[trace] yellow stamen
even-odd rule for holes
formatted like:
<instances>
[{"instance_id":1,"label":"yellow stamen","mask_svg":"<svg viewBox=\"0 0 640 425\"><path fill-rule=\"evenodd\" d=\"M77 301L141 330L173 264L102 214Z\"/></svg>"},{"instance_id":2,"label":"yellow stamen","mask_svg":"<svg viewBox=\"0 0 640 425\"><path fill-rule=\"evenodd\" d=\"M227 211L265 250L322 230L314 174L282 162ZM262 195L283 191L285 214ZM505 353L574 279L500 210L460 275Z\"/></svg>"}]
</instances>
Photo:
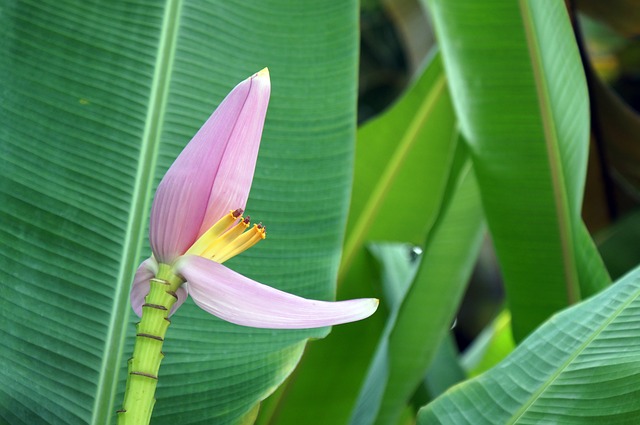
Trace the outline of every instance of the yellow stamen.
<instances>
[{"instance_id":1,"label":"yellow stamen","mask_svg":"<svg viewBox=\"0 0 640 425\"><path fill-rule=\"evenodd\" d=\"M229 244L244 232L249 226L249 217L246 217L233 227L216 239L212 241L206 249L200 255L207 258L212 258L222 249Z\"/></svg>"},{"instance_id":2,"label":"yellow stamen","mask_svg":"<svg viewBox=\"0 0 640 425\"><path fill-rule=\"evenodd\" d=\"M243 211L242 209L236 209L223 217L204 233L189 249L185 254L204 256L203 253L228 229L239 219L242 219L241 215Z\"/></svg>"},{"instance_id":3,"label":"yellow stamen","mask_svg":"<svg viewBox=\"0 0 640 425\"><path fill-rule=\"evenodd\" d=\"M266 229L261 223L253 226L250 230L246 231L249 226L249 217L241 218L242 208L231 212L217 222L194 243L185 254L200 256L221 263L245 251L266 237Z\"/></svg>"},{"instance_id":4,"label":"yellow stamen","mask_svg":"<svg viewBox=\"0 0 640 425\"><path fill-rule=\"evenodd\" d=\"M221 263L247 250L262 240L266 238L266 228L261 224L254 225L252 229L242 234L236 238L230 243L226 245L211 258L215 261Z\"/></svg>"}]
</instances>

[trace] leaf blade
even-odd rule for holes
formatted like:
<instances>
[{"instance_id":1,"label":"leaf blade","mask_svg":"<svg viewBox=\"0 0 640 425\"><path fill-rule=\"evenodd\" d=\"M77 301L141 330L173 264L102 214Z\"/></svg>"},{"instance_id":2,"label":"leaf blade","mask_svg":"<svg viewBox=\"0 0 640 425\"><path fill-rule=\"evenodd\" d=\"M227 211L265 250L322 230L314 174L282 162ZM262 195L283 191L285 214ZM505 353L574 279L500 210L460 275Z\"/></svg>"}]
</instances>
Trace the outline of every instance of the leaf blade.
<instances>
[{"instance_id":1,"label":"leaf blade","mask_svg":"<svg viewBox=\"0 0 640 425\"><path fill-rule=\"evenodd\" d=\"M258 10L236 2L153 3L142 0L109 4L78 4L74 2L12 2L2 11L0 32L7 41L1 48L2 101L0 115L9 125L0 129L2 155L0 251L3 332L2 348L16 367L1 369L2 399L12 402L0 408L0 418L15 423L109 423L121 399L124 382L122 353L131 353L133 327L130 321L127 292L140 250L150 252L142 241L152 187L213 108L235 83L267 65L271 68L274 91L249 208L270 226L270 239L230 265L262 281L305 296L326 299L332 298L347 205L355 125L357 41L357 8L355 2L288 5L275 1ZM191 423L215 418L220 423L233 423L247 413L291 371L307 338L324 336L328 330L284 333L256 332L230 327L187 304L176 315L165 346L168 356L158 390L155 422ZM200 380L196 395L178 377L201 377L204 371L221 373L216 364L237 371L237 378ZM190 393L192 401L170 411L170 398ZM164 35L168 45L175 36L175 48L168 47L162 61L157 53ZM235 359L227 351L243 351L250 344L247 357ZM306 61L310 45L321 62ZM18 384L23 379L37 383L34 390ZM326 21L335 24L331 33L324 31ZM34 354L32 359L19 355L26 350ZM106 384L112 372L114 385Z\"/></svg>"},{"instance_id":2,"label":"leaf blade","mask_svg":"<svg viewBox=\"0 0 640 425\"><path fill-rule=\"evenodd\" d=\"M375 424L395 424L425 374L443 338L447 335L477 258L484 232L484 218L481 212L480 198L471 163L467 158L462 165L456 176L451 176L442 208L432 231L425 244L423 258L415 280L408 292L398 312L397 322L390 333L388 354L390 371ZM463 159L468 157L464 150ZM429 312L425 318L425 311Z\"/></svg>"},{"instance_id":3,"label":"leaf blade","mask_svg":"<svg viewBox=\"0 0 640 425\"><path fill-rule=\"evenodd\" d=\"M640 410L636 387L632 383L637 372L637 361L640 351L634 342L638 340L637 312L640 300L640 269L636 268L618 282L594 297L555 315L529 337L506 359L488 372L460 385L421 410L418 419L419 425L436 421L444 423L531 423L538 421L570 423L583 423L587 421L605 421L609 423L632 423ZM526 363L530 367L525 370L521 366Z\"/></svg>"},{"instance_id":4,"label":"leaf blade","mask_svg":"<svg viewBox=\"0 0 640 425\"><path fill-rule=\"evenodd\" d=\"M606 286L609 281L601 262L597 273L590 275L583 272L593 266L584 260L598 256L593 243L585 236L580 214L588 141L588 118L586 86L568 18L562 4L521 1L517 3L487 2L448 2L433 0L430 4L439 37L452 94L463 132L468 140L482 195L483 203L504 277L513 318L514 337L519 340L551 314L579 298L581 292L586 296Z\"/></svg>"},{"instance_id":5,"label":"leaf blade","mask_svg":"<svg viewBox=\"0 0 640 425\"><path fill-rule=\"evenodd\" d=\"M415 227L408 224L397 223L392 233L389 226L381 224L405 211L433 211L445 184L447 166L451 161L455 144L451 142L456 136L455 121L446 85L441 58L437 51L433 51L426 63L424 71L398 102L384 114L365 124L359 129L352 204L350 211L340 276L344 277L352 262L367 240L401 240L414 243L420 243L420 236L416 236ZM412 181L432 185L432 190L412 197L406 196L406 191ZM433 216L426 213L420 226L426 231L433 220ZM422 158L422 163L418 163L417 158ZM381 167L384 171L378 172Z\"/></svg>"}]
</instances>

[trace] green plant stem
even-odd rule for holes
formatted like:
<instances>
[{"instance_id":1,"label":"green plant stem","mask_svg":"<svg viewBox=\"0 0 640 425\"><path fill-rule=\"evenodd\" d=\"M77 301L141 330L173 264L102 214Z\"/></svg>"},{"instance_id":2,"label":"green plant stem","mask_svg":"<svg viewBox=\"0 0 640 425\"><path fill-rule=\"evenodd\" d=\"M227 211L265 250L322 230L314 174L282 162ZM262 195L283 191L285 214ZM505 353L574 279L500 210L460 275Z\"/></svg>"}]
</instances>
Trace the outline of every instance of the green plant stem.
<instances>
[{"instance_id":1,"label":"green plant stem","mask_svg":"<svg viewBox=\"0 0 640 425\"><path fill-rule=\"evenodd\" d=\"M145 303L142 308L142 319L136 326L136 340L133 355L128 363L128 374L123 405L122 409L118 411L118 425L145 425L149 424L155 400L154 396L157 384L159 367L164 355L161 350L168 327L170 323L168 317L172 306L177 300L176 291L183 281L173 273L170 266L160 263L157 277L150 280L150 290L145 299Z\"/></svg>"}]
</instances>

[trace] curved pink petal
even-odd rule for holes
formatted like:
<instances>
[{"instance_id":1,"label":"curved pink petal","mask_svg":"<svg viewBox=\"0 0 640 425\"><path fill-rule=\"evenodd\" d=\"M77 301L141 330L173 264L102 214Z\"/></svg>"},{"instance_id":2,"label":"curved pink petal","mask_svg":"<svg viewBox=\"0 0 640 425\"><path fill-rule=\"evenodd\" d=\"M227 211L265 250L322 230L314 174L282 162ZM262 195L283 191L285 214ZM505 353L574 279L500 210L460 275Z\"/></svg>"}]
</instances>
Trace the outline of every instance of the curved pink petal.
<instances>
[{"instance_id":1,"label":"curved pink petal","mask_svg":"<svg viewBox=\"0 0 640 425\"><path fill-rule=\"evenodd\" d=\"M239 208L245 208L251 187L267 109L270 95L270 80L267 68L252 77L250 89L246 101L231 135L218 169L208 202L205 217L199 231L200 235L204 233L224 215L230 211Z\"/></svg>"},{"instance_id":2,"label":"curved pink petal","mask_svg":"<svg viewBox=\"0 0 640 425\"><path fill-rule=\"evenodd\" d=\"M321 327L361 320L374 313L378 304L377 299L361 299L333 302L312 300L293 295L256 282L237 273L216 262L198 256L186 256L177 263L178 272L187 280L191 296L196 304L204 310L225 320L240 325L261 328L284 329L297 329Z\"/></svg>"},{"instance_id":3,"label":"curved pink petal","mask_svg":"<svg viewBox=\"0 0 640 425\"><path fill-rule=\"evenodd\" d=\"M173 163L158 186L151 209L150 228L150 241L153 253L159 262L170 264L186 251L207 228L230 210L244 208L250 187L269 95L269 79L266 71L255 75L237 85L222 102Z\"/></svg>"},{"instance_id":4,"label":"curved pink petal","mask_svg":"<svg viewBox=\"0 0 640 425\"><path fill-rule=\"evenodd\" d=\"M142 307L149 290L149 280L156 276L158 269L158 265L154 258L151 257L141 263L135 274L130 296L131 304L134 311L140 318L142 315ZM172 307L170 314L171 316L186 299L188 294L185 284L176 290L177 301Z\"/></svg>"}]
</instances>

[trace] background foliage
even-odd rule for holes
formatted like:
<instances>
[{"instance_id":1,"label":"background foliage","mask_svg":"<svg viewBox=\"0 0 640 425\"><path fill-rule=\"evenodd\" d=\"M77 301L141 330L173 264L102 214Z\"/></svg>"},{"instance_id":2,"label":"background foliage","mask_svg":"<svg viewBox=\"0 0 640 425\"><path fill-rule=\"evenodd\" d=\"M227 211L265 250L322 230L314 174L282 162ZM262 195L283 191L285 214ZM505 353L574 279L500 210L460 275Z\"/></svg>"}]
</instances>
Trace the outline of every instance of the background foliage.
<instances>
[{"instance_id":1,"label":"background foliage","mask_svg":"<svg viewBox=\"0 0 640 425\"><path fill-rule=\"evenodd\" d=\"M636 382L640 371L638 311L638 264L638 161L638 6L626 0L569 2L402 0L355 2L269 0L265 2L150 0L102 2L15 0L0 6L0 422L11 424L66 423L111 423L123 396L126 360L132 350L134 328L127 297L132 275L140 259L148 255L146 226L153 189L176 155L233 85L267 65L272 73L272 96L248 211L269 227L269 239L230 263L233 268L260 281L311 298L380 296L381 309L367 321L336 327L327 338L328 330L292 331L255 330L227 324L186 303L171 320L152 423L379 424L582 422L633 423L640 414Z\"/></svg>"}]
</instances>

